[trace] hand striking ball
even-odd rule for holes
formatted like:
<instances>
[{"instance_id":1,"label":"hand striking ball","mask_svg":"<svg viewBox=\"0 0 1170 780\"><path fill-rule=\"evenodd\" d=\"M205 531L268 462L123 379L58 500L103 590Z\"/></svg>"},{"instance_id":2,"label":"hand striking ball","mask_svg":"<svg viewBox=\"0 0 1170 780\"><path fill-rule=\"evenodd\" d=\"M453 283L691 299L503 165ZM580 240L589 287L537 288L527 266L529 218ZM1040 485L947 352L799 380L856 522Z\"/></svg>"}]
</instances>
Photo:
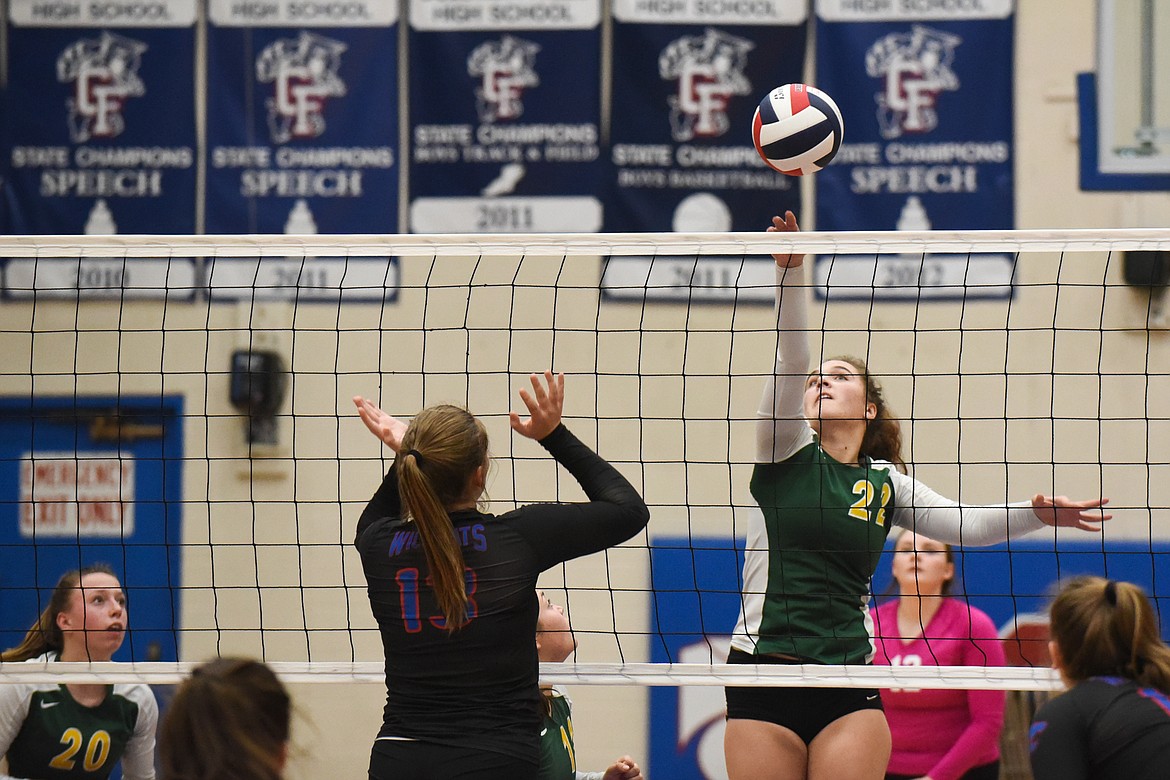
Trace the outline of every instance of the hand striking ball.
<instances>
[{"instance_id":1,"label":"hand striking ball","mask_svg":"<svg viewBox=\"0 0 1170 780\"><path fill-rule=\"evenodd\" d=\"M788 84L772 90L760 103L755 113L752 126L753 140L758 153L770 167L786 175L797 176L814 173L826 166L839 150L843 134L843 122L839 108L827 94L820 90L805 84Z\"/></svg>"}]
</instances>

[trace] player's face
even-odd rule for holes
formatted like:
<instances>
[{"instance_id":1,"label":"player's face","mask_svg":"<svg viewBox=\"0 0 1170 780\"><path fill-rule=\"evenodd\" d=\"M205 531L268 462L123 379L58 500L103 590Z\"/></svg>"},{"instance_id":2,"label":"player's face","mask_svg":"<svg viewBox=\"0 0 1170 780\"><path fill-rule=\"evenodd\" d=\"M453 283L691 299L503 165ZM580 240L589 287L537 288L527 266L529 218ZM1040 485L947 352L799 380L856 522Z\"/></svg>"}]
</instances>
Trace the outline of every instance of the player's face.
<instances>
[{"instance_id":1,"label":"player's face","mask_svg":"<svg viewBox=\"0 0 1170 780\"><path fill-rule=\"evenodd\" d=\"M62 653L63 660L80 660L109 661L124 641L128 618L125 595L117 578L103 572L94 572L83 575L78 587L74 590L67 609L58 615L57 622L62 631L64 647Z\"/></svg>"},{"instance_id":2,"label":"player's face","mask_svg":"<svg viewBox=\"0 0 1170 780\"><path fill-rule=\"evenodd\" d=\"M570 629L569 621L562 607L550 601L542 590L537 593L540 607L538 619L536 640L538 647L539 660L547 662L563 662L576 648L576 641Z\"/></svg>"},{"instance_id":3,"label":"player's face","mask_svg":"<svg viewBox=\"0 0 1170 780\"><path fill-rule=\"evenodd\" d=\"M903 595L913 595L936 596L941 594L944 584L954 577L954 564L950 561L944 544L920 535L908 532L902 534L896 543L892 570Z\"/></svg>"},{"instance_id":4,"label":"player's face","mask_svg":"<svg viewBox=\"0 0 1170 780\"><path fill-rule=\"evenodd\" d=\"M847 420L864 421L872 418L876 413L876 405L867 401L865 380L854 366L843 360L829 360L822 364L819 370L812 372L807 379L804 397L804 414L814 429L820 431L820 423L824 420Z\"/></svg>"}]
</instances>

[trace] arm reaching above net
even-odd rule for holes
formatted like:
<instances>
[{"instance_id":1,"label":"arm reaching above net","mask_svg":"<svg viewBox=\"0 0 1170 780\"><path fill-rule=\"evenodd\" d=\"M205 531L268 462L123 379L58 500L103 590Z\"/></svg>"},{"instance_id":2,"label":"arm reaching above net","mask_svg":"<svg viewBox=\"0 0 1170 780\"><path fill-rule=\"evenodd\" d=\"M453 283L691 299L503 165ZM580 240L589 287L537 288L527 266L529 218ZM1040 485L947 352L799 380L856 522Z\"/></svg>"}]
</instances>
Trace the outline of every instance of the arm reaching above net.
<instances>
[{"instance_id":1,"label":"arm reaching above net","mask_svg":"<svg viewBox=\"0 0 1170 780\"><path fill-rule=\"evenodd\" d=\"M776 254L776 305L777 350L772 375L766 378L757 416L757 463L780 462L811 441L811 430L805 418L803 396L810 358L807 336L807 292L804 287L803 255ZM795 232L799 230L795 216L789 210L784 217L775 217L767 232Z\"/></svg>"}]
</instances>

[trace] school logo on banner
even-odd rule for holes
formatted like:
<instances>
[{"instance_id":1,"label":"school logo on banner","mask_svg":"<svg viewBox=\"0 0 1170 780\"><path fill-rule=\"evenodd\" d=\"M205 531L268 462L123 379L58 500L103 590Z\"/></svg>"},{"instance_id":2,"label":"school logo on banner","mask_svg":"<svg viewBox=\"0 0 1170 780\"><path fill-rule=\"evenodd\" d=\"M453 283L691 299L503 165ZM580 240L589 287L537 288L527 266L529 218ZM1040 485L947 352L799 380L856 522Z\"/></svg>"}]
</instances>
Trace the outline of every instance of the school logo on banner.
<instances>
[{"instance_id":1,"label":"school logo on banner","mask_svg":"<svg viewBox=\"0 0 1170 780\"><path fill-rule=\"evenodd\" d=\"M867 75L884 80L884 88L875 95L881 136L891 140L907 134L929 133L938 126L937 102L940 92L959 90L960 80L952 68L956 48L963 42L959 36L915 24L910 33L891 33L876 41L866 53L865 60Z\"/></svg>"},{"instance_id":2,"label":"school logo on banner","mask_svg":"<svg viewBox=\"0 0 1170 780\"><path fill-rule=\"evenodd\" d=\"M113 138L121 134L126 127L121 108L126 100L146 95L145 85L138 74L142 54L149 47L140 41L103 31L99 39L81 39L68 46L56 60L57 80L62 83L74 82L74 94L66 102L69 113L70 138L75 143L83 143L93 138Z\"/></svg>"},{"instance_id":3,"label":"school logo on banner","mask_svg":"<svg viewBox=\"0 0 1170 780\"><path fill-rule=\"evenodd\" d=\"M712 138L725 134L731 126L726 109L733 96L750 94L752 86L745 74L748 52L755 47L752 42L708 27L703 35L680 37L663 49L658 62L660 75L665 80L677 79L677 93L668 98L672 136L677 141L684 142L697 138Z\"/></svg>"},{"instance_id":4,"label":"school logo on banner","mask_svg":"<svg viewBox=\"0 0 1170 780\"><path fill-rule=\"evenodd\" d=\"M540 80L535 67L535 58L541 47L536 43L505 34L500 40L485 42L472 50L467 59L467 73L481 81L475 91L478 115L481 121L488 123L518 119L524 113L523 96L525 89L539 86Z\"/></svg>"},{"instance_id":5,"label":"school logo on banner","mask_svg":"<svg viewBox=\"0 0 1170 780\"><path fill-rule=\"evenodd\" d=\"M285 143L294 139L305 139L320 137L325 131L324 109L327 98L346 96L346 85L339 75L341 55L347 48L346 44L320 35L302 31L297 39L279 39L262 50L256 61L256 75L259 82L274 84L274 96L266 101L270 134L274 143Z\"/></svg>"}]
</instances>

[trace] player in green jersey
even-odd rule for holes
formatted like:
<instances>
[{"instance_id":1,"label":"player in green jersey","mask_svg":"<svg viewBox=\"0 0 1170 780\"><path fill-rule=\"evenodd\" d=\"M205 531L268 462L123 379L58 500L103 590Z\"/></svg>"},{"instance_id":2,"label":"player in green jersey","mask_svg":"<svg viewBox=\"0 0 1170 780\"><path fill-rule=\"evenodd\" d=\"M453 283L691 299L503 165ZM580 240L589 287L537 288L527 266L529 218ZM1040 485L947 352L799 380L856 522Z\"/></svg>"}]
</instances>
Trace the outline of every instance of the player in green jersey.
<instances>
[{"instance_id":1,"label":"player in green jersey","mask_svg":"<svg viewBox=\"0 0 1170 780\"><path fill-rule=\"evenodd\" d=\"M153 780L155 735L158 716L157 702L149 688L143 684L44 683L0 684L0 754L7 756L8 771L0 780L55 780L59 778L101 780L107 777L120 759L125 780ZM109 567L98 565L65 574L59 581L44 612L27 633L22 645L0 654L0 662L110 661L124 640L128 618L125 595L118 579Z\"/></svg>"},{"instance_id":2,"label":"player in green jersey","mask_svg":"<svg viewBox=\"0 0 1170 780\"><path fill-rule=\"evenodd\" d=\"M586 772L577 770L571 715L572 702L564 691L550 686L542 686L542 714L539 780L642 780L643 776L639 767L629 756L623 756L608 767L605 772ZM576 641L571 631L569 621L562 608L548 599L543 591L536 591L540 607L536 636L536 644L539 660L543 662L561 663L576 649Z\"/></svg>"},{"instance_id":3,"label":"player in green jersey","mask_svg":"<svg viewBox=\"0 0 1170 780\"><path fill-rule=\"evenodd\" d=\"M776 254L778 341L775 369L767 382L757 421L757 457L750 488L757 505L748 527L740 617L732 638L729 662L759 664L866 664L874 654L868 605L870 581L892 524L947 543L970 545L994 544L1050 525L1099 530L1105 500L1077 501L1037 494L1029 503L969 507L943 497L902 472L900 429L875 380L860 359L833 358L810 370L803 255ZM728 713L725 750L730 780L877 780L884 775L890 752L890 736L877 690L856 689L756 687L727 689ZM769 232L798 231L793 213L774 218Z\"/></svg>"}]
</instances>

